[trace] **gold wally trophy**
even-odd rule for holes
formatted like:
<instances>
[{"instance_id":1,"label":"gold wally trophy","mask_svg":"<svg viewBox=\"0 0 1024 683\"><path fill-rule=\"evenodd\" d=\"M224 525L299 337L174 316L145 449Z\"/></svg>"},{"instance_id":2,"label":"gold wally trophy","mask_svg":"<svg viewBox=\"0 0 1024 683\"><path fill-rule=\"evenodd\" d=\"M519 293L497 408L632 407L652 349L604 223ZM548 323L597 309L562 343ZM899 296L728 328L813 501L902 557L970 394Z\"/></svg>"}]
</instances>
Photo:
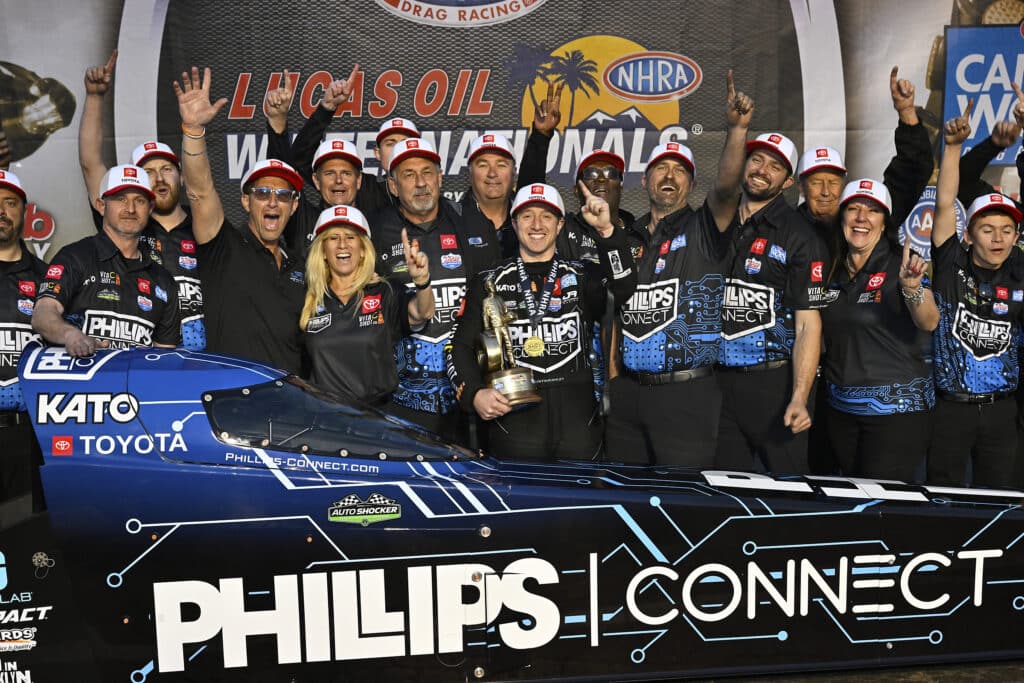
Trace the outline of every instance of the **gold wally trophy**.
<instances>
[{"instance_id":1,"label":"gold wally trophy","mask_svg":"<svg viewBox=\"0 0 1024 683\"><path fill-rule=\"evenodd\" d=\"M515 316L508 312L504 302L497 294L492 280L487 280L485 284L487 294L482 303L484 331L478 338L477 360L484 374L484 379L488 387L495 389L505 396L514 408L524 408L541 402L542 398L534 383L532 369L519 367L515 363L508 324L514 320ZM533 342L535 338L531 338L527 343ZM536 338L541 344L543 349L543 342Z\"/></svg>"}]
</instances>

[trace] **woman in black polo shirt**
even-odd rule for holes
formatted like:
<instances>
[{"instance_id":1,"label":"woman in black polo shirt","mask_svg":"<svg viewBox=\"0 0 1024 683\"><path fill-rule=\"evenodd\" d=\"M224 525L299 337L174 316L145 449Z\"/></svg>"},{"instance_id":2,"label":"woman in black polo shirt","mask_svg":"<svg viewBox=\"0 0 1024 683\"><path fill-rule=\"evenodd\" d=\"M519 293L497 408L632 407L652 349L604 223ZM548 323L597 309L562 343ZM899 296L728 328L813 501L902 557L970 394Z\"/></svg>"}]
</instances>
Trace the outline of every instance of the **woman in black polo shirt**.
<instances>
[{"instance_id":1,"label":"woman in black polo shirt","mask_svg":"<svg viewBox=\"0 0 1024 683\"><path fill-rule=\"evenodd\" d=\"M376 254L370 239L370 228L363 214L354 207L341 205L325 209L318 218L306 266L307 291L299 325L312 363L311 381L322 388L379 406L385 404L398 381L393 349L396 340L427 323L434 313L434 296L431 290L427 256L403 233L405 260L412 283L409 289L397 288L374 272Z\"/></svg>"},{"instance_id":2,"label":"woman in black polo shirt","mask_svg":"<svg viewBox=\"0 0 1024 683\"><path fill-rule=\"evenodd\" d=\"M822 315L827 355L823 373L827 383L829 435L843 475L891 479L912 480L919 476L926 452L931 409L935 402L931 372L924 360L920 330L931 332L938 322L938 314L924 278L927 263L910 249L909 240L903 249L885 236L892 206L889 192L880 181L864 179L848 183L840 199L840 220L844 241L830 279L829 298L835 298Z\"/></svg>"},{"instance_id":3,"label":"woman in black polo shirt","mask_svg":"<svg viewBox=\"0 0 1024 683\"><path fill-rule=\"evenodd\" d=\"M945 149L941 160L932 237L934 289L941 320L935 339L935 379L938 396L934 434L929 451L928 483L959 486L1012 487L1017 442L1015 393L1018 383L1022 315L1024 311L1024 258L1015 246L1022 214L1012 200L997 193L986 193L975 199L969 207L963 246L956 237L954 203L958 192L960 151L963 142L970 134L969 111L945 123Z\"/></svg>"}]
</instances>

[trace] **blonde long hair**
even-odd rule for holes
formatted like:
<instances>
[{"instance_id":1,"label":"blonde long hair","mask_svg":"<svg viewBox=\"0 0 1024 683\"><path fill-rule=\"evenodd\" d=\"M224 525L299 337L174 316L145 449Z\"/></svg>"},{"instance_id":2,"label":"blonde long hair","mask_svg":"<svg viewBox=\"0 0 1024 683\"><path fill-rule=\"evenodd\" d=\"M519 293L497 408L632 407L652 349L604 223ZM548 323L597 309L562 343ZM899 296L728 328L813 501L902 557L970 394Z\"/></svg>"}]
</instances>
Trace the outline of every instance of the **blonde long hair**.
<instances>
[{"instance_id":1,"label":"blonde long hair","mask_svg":"<svg viewBox=\"0 0 1024 683\"><path fill-rule=\"evenodd\" d=\"M323 307L324 298L331 281L331 272L327 263L324 245L328 236L336 230L350 229L357 234L362 250L362 259L355 273L355 286L353 290L353 296L358 299L362 298L364 288L369 284L379 281L379 276L375 273L376 253L372 243L368 237L360 231L342 226L334 226L322 232L314 241L307 256L306 267L306 280L307 288L303 308L300 316L299 327L304 331L310 319L316 315Z\"/></svg>"}]
</instances>

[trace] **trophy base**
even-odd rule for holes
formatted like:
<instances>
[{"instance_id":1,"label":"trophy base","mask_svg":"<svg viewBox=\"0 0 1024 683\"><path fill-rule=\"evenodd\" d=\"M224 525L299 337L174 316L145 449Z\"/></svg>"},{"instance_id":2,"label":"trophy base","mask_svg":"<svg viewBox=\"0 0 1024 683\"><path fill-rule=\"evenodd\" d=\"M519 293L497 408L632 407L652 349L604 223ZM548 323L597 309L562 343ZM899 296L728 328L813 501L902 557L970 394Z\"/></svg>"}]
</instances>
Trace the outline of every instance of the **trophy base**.
<instances>
[{"instance_id":1,"label":"trophy base","mask_svg":"<svg viewBox=\"0 0 1024 683\"><path fill-rule=\"evenodd\" d=\"M533 381L532 371L527 368L518 367L499 371L486 375L485 379L489 387L498 391L507 398L513 409L525 408L540 403L542 398Z\"/></svg>"}]
</instances>

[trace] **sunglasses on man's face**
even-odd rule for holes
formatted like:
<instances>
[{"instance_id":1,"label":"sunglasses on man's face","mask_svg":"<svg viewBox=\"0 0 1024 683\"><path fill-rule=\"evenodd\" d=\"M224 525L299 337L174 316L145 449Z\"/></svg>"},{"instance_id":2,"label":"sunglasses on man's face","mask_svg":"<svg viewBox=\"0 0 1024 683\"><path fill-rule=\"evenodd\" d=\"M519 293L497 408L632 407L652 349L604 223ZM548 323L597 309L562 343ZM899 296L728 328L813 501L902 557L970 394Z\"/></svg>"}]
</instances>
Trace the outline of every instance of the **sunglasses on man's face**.
<instances>
[{"instance_id":1,"label":"sunglasses on man's face","mask_svg":"<svg viewBox=\"0 0 1024 683\"><path fill-rule=\"evenodd\" d=\"M267 187L255 187L250 190L250 194L256 199L260 201L269 201L271 196L275 196L279 203L291 203L295 198L296 194L294 190L288 189L278 189Z\"/></svg>"},{"instance_id":2,"label":"sunglasses on man's face","mask_svg":"<svg viewBox=\"0 0 1024 683\"><path fill-rule=\"evenodd\" d=\"M590 166L581 171L581 178L585 181L595 181L601 178L611 181L622 181L622 174L616 167L600 167Z\"/></svg>"}]
</instances>

